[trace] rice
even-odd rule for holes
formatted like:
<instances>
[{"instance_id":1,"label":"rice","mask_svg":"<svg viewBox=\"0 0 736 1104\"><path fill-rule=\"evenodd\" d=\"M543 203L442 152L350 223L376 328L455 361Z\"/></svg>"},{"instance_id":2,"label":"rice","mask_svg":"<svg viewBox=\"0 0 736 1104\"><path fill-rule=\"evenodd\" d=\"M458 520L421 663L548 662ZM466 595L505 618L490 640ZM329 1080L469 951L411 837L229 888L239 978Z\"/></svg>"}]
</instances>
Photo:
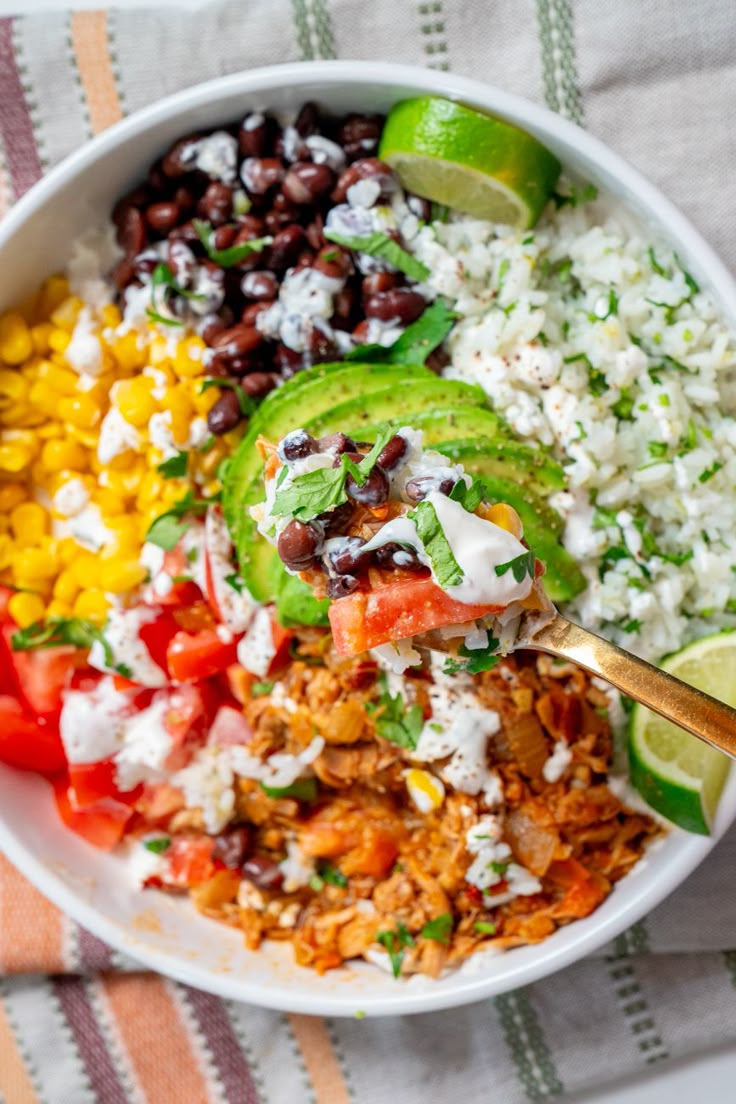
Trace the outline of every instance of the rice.
<instances>
[{"instance_id":1,"label":"rice","mask_svg":"<svg viewBox=\"0 0 736 1104\"><path fill-rule=\"evenodd\" d=\"M564 207L542 220L534 232L515 232L464 216L415 229L410 248L431 270L428 288L451 299L462 317L450 335L447 376L480 384L517 435L552 450L564 465L569 488L549 498L566 520L564 544L583 569L588 587L567 606L568 615L651 660L717 628L736 627L736 551L730 537L736 529L736 387L736 345L710 298L699 287L667 245L649 242L630 226L631 219L598 203Z\"/></svg>"}]
</instances>

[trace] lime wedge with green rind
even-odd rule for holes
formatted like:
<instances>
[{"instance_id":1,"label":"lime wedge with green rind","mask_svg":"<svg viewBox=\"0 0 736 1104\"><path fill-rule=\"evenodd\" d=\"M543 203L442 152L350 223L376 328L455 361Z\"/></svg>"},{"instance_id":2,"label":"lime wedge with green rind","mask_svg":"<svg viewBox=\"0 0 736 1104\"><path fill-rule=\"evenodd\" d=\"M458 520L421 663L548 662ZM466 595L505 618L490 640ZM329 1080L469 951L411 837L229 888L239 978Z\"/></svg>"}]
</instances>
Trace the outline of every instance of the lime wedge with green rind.
<instances>
[{"instance_id":1,"label":"lime wedge with green rind","mask_svg":"<svg viewBox=\"0 0 736 1104\"><path fill-rule=\"evenodd\" d=\"M393 168L408 191L476 217L524 229L535 223L552 193L562 167L557 158L532 136L509 123L446 99L435 97L419 97L401 101L392 108L385 123L378 156Z\"/></svg>"},{"instance_id":2,"label":"lime wedge with green rind","mask_svg":"<svg viewBox=\"0 0 736 1104\"><path fill-rule=\"evenodd\" d=\"M636 789L652 808L680 827L692 832L708 835L729 770L730 759L670 722L637 703L632 710L629 739L629 755L631 780ZM662 669L736 708L736 631L723 631L698 640L666 658L661 665Z\"/></svg>"}]
</instances>

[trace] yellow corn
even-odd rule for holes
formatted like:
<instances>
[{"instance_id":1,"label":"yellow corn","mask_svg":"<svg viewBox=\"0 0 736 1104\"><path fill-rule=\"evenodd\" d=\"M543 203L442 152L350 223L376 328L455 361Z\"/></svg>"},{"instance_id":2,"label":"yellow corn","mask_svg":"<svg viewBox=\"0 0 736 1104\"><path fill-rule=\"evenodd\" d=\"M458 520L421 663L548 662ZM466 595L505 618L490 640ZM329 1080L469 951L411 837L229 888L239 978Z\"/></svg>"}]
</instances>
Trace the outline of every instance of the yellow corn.
<instances>
[{"instance_id":1,"label":"yellow corn","mask_svg":"<svg viewBox=\"0 0 736 1104\"><path fill-rule=\"evenodd\" d=\"M26 627L43 618L46 610L45 604L40 596L34 593L20 592L13 595L8 602L8 611L15 622L22 628Z\"/></svg>"},{"instance_id":2,"label":"yellow corn","mask_svg":"<svg viewBox=\"0 0 736 1104\"><path fill-rule=\"evenodd\" d=\"M137 503L141 506L153 504L159 500L163 494L166 480L155 470L148 470L141 481L137 496Z\"/></svg>"},{"instance_id":3,"label":"yellow corn","mask_svg":"<svg viewBox=\"0 0 736 1104\"><path fill-rule=\"evenodd\" d=\"M40 504L33 502L22 502L10 512L10 526L17 541L24 546L37 545L49 531L49 520L47 512Z\"/></svg>"},{"instance_id":4,"label":"yellow corn","mask_svg":"<svg viewBox=\"0 0 736 1104\"><path fill-rule=\"evenodd\" d=\"M43 323L47 321L55 310L69 297L69 286L67 278L58 274L47 279L42 286L41 291L36 304L34 318L37 322Z\"/></svg>"},{"instance_id":5,"label":"yellow corn","mask_svg":"<svg viewBox=\"0 0 736 1104\"><path fill-rule=\"evenodd\" d=\"M42 448L40 460L42 466L49 472L57 472L67 469L82 471L87 467L88 457L86 450L76 442L60 439L47 440Z\"/></svg>"},{"instance_id":6,"label":"yellow corn","mask_svg":"<svg viewBox=\"0 0 736 1104\"><path fill-rule=\"evenodd\" d=\"M135 331L131 331L115 339L109 346L110 351L123 375L130 375L144 367L147 361L148 351L145 343Z\"/></svg>"},{"instance_id":7,"label":"yellow corn","mask_svg":"<svg viewBox=\"0 0 736 1104\"><path fill-rule=\"evenodd\" d=\"M66 396L73 396L77 391L79 380L77 375L69 369L60 367L50 360L42 360L38 367L38 380L44 382L47 388Z\"/></svg>"},{"instance_id":8,"label":"yellow corn","mask_svg":"<svg viewBox=\"0 0 736 1104\"><path fill-rule=\"evenodd\" d=\"M99 477L100 485L111 490L120 497L127 500L132 498L136 495L138 487L145 471L142 463L135 462L124 470L113 470L107 469L103 470Z\"/></svg>"},{"instance_id":9,"label":"yellow corn","mask_svg":"<svg viewBox=\"0 0 736 1104\"><path fill-rule=\"evenodd\" d=\"M195 336L179 342L172 362L176 375L183 379L199 376L203 374L203 356L206 346L202 339Z\"/></svg>"},{"instance_id":10,"label":"yellow corn","mask_svg":"<svg viewBox=\"0 0 736 1104\"><path fill-rule=\"evenodd\" d=\"M26 497L27 493L26 487L22 484L17 482L0 482L0 515L8 515L13 508L23 502Z\"/></svg>"},{"instance_id":11,"label":"yellow corn","mask_svg":"<svg viewBox=\"0 0 736 1104\"><path fill-rule=\"evenodd\" d=\"M482 515L487 520L510 533L518 539L522 538L523 530L519 516L513 508L505 503L498 503L490 507L484 509Z\"/></svg>"},{"instance_id":12,"label":"yellow corn","mask_svg":"<svg viewBox=\"0 0 736 1104\"><path fill-rule=\"evenodd\" d=\"M99 405L89 393L80 393L68 398L61 399L58 403L58 414L61 419L80 429L92 429L100 422L102 415Z\"/></svg>"},{"instance_id":13,"label":"yellow corn","mask_svg":"<svg viewBox=\"0 0 736 1104\"><path fill-rule=\"evenodd\" d=\"M138 376L118 383L115 395L115 404L125 420L137 427L144 427L156 411L157 406L152 394L153 381L144 376Z\"/></svg>"},{"instance_id":14,"label":"yellow corn","mask_svg":"<svg viewBox=\"0 0 736 1104\"><path fill-rule=\"evenodd\" d=\"M29 547L18 551L13 562L13 570L17 580L31 581L33 584L45 582L53 578L57 572L58 560L50 556L47 550L41 548Z\"/></svg>"},{"instance_id":15,"label":"yellow corn","mask_svg":"<svg viewBox=\"0 0 736 1104\"><path fill-rule=\"evenodd\" d=\"M188 440L190 427L193 415L192 406L186 393L186 389L181 386L170 388L161 401L161 406L172 414L170 425L173 438L177 445L182 445Z\"/></svg>"},{"instance_id":16,"label":"yellow corn","mask_svg":"<svg viewBox=\"0 0 736 1104\"><path fill-rule=\"evenodd\" d=\"M54 326L72 333L80 312L83 306L82 300L75 296L69 296L60 302L50 315L50 319Z\"/></svg>"},{"instance_id":17,"label":"yellow corn","mask_svg":"<svg viewBox=\"0 0 736 1104\"><path fill-rule=\"evenodd\" d=\"M125 504L122 498L109 488L102 487L94 490L92 497L93 501L98 507L103 517L108 517L124 513L125 509Z\"/></svg>"},{"instance_id":18,"label":"yellow corn","mask_svg":"<svg viewBox=\"0 0 736 1104\"><path fill-rule=\"evenodd\" d=\"M31 356L33 349L33 342L29 328L23 316L18 311L12 311L0 317L0 360L9 365L20 365Z\"/></svg>"},{"instance_id":19,"label":"yellow corn","mask_svg":"<svg viewBox=\"0 0 736 1104\"><path fill-rule=\"evenodd\" d=\"M120 325L122 321L122 316L118 307L114 304L106 304L100 312L104 326L113 329Z\"/></svg>"},{"instance_id":20,"label":"yellow corn","mask_svg":"<svg viewBox=\"0 0 736 1104\"><path fill-rule=\"evenodd\" d=\"M24 445L11 443L6 444L0 443L0 472L15 474L19 473L29 466L33 457L33 452Z\"/></svg>"},{"instance_id":21,"label":"yellow corn","mask_svg":"<svg viewBox=\"0 0 736 1104\"><path fill-rule=\"evenodd\" d=\"M0 572L11 566L14 553L14 544L11 538L5 533L0 533Z\"/></svg>"},{"instance_id":22,"label":"yellow corn","mask_svg":"<svg viewBox=\"0 0 736 1104\"><path fill-rule=\"evenodd\" d=\"M80 589L73 572L67 568L58 575L53 587L53 597L59 601L66 603L71 607L78 594Z\"/></svg>"},{"instance_id":23,"label":"yellow corn","mask_svg":"<svg viewBox=\"0 0 736 1104\"><path fill-rule=\"evenodd\" d=\"M66 350L71 340L71 333L59 327L52 330L48 338L48 344L50 348L54 353L61 354Z\"/></svg>"},{"instance_id":24,"label":"yellow corn","mask_svg":"<svg viewBox=\"0 0 736 1104\"><path fill-rule=\"evenodd\" d=\"M31 334L34 350L37 354L42 355L46 354L50 350L49 338L54 329L53 325L48 322L41 322L31 327Z\"/></svg>"},{"instance_id":25,"label":"yellow corn","mask_svg":"<svg viewBox=\"0 0 736 1104\"><path fill-rule=\"evenodd\" d=\"M0 411L6 410L10 407L26 400L29 394L29 385L27 380L21 372L4 369L0 369Z\"/></svg>"},{"instance_id":26,"label":"yellow corn","mask_svg":"<svg viewBox=\"0 0 736 1104\"><path fill-rule=\"evenodd\" d=\"M141 564L134 560L126 560L116 557L101 560L101 587L105 592L118 594L134 589L141 584L146 576L146 571Z\"/></svg>"},{"instance_id":27,"label":"yellow corn","mask_svg":"<svg viewBox=\"0 0 736 1104\"><path fill-rule=\"evenodd\" d=\"M42 380L37 380L32 386L29 393L28 398L35 408L43 412L43 414L50 418L58 416L59 395L50 389L46 382Z\"/></svg>"},{"instance_id":28,"label":"yellow corn","mask_svg":"<svg viewBox=\"0 0 736 1104\"><path fill-rule=\"evenodd\" d=\"M97 587L100 579L100 559L86 550L82 550L75 544L75 556L68 563L70 572L80 589L88 587Z\"/></svg>"},{"instance_id":29,"label":"yellow corn","mask_svg":"<svg viewBox=\"0 0 736 1104\"><path fill-rule=\"evenodd\" d=\"M90 620L100 624L105 621L109 605L102 590L93 588L84 591L77 597L72 608L73 616Z\"/></svg>"},{"instance_id":30,"label":"yellow corn","mask_svg":"<svg viewBox=\"0 0 736 1104\"><path fill-rule=\"evenodd\" d=\"M61 618L65 619L71 617L72 613L72 604L59 599L54 598L49 603L45 611L45 618Z\"/></svg>"}]
</instances>

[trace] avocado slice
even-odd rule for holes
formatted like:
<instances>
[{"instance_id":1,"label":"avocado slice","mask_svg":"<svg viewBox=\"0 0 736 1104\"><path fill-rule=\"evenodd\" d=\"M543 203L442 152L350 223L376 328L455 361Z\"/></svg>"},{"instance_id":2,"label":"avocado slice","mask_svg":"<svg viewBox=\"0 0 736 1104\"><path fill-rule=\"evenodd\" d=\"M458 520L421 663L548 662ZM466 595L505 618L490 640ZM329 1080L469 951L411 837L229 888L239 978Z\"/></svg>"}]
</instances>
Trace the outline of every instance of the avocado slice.
<instances>
[{"instance_id":1,"label":"avocado slice","mask_svg":"<svg viewBox=\"0 0 736 1104\"><path fill-rule=\"evenodd\" d=\"M433 447L437 442L473 438L495 438L511 436L511 431L501 417L492 410L473 406L463 406L436 410L430 410L414 414L410 424L406 418L394 416L381 423L361 427L361 435L365 441L373 441L386 428L398 429L409 424L416 430L421 430L423 434L423 445Z\"/></svg>"},{"instance_id":2,"label":"avocado slice","mask_svg":"<svg viewBox=\"0 0 736 1104\"><path fill-rule=\"evenodd\" d=\"M513 439L496 438L495 440L455 440L435 443L434 448L452 460L463 465L469 471L474 471L480 476L486 475L503 477L545 496L556 490L564 489L566 482L562 466L546 452Z\"/></svg>"},{"instance_id":3,"label":"avocado slice","mask_svg":"<svg viewBox=\"0 0 736 1104\"><path fill-rule=\"evenodd\" d=\"M485 407L486 397L481 388L463 382L443 379L428 373L430 378L426 380L407 380L406 387L398 388L394 386L364 394L333 407L314 419L302 424L314 437L341 431L362 440L362 426L384 421L388 418L401 418L406 425L413 425L415 416L420 413L451 405Z\"/></svg>"}]
</instances>

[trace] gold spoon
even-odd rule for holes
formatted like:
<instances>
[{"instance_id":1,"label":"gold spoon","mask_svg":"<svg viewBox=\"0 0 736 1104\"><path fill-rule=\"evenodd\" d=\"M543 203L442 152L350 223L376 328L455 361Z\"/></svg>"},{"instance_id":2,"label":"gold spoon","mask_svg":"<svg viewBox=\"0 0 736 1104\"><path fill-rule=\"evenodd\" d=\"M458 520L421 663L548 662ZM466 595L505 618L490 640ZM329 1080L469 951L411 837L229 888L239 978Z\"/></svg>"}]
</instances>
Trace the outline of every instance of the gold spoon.
<instances>
[{"instance_id":1,"label":"gold spoon","mask_svg":"<svg viewBox=\"0 0 736 1104\"><path fill-rule=\"evenodd\" d=\"M540 615L525 615L514 647L537 650L571 661L615 687L624 694L689 732L714 748L736 759L736 710L591 632L567 620L553 606ZM415 642L421 646L444 652L454 651L461 640L444 638L436 632L417 637Z\"/></svg>"}]
</instances>

